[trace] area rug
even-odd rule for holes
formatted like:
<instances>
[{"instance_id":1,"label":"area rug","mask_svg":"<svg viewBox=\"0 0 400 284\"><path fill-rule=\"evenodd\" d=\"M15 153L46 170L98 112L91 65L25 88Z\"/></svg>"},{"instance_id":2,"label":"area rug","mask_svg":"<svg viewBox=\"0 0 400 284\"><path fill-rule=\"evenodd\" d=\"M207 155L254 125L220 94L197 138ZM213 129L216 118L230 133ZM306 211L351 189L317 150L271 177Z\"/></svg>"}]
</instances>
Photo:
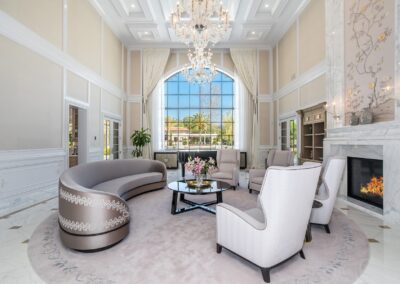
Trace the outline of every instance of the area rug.
<instances>
[{"instance_id":1,"label":"area rug","mask_svg":"<svg viewBox=\"0 0 400 284\"><path fill-rule=\"evenodd\" d=\"M177 215L170 215L172 193L167 189L140 195L128 201L131 212L130 234L120 243L106 250L93 253L77 252L64 247L60 242L56 213L50 216L39 225L30 239L28 253L32 266L40 277L47 283L199 283L264 283L259 268L225 250L220 254L215 253L216 223L215 215L200 210L196 210ZM332 234L326 234L322 227L313 226L312 231L313 241L304 245L305 260L297 256L280 266L271 270L271 283L353 283L366 267L369 257L369 248L367 238L356 224L336 209L330 225ZM255 207L257 195L248 193L247 189L241 188L235 191L231 190L224 192L224 201L242 209ZM212 196L193 196L194 201L206 200Z\"/></svg>"}]
</instances>

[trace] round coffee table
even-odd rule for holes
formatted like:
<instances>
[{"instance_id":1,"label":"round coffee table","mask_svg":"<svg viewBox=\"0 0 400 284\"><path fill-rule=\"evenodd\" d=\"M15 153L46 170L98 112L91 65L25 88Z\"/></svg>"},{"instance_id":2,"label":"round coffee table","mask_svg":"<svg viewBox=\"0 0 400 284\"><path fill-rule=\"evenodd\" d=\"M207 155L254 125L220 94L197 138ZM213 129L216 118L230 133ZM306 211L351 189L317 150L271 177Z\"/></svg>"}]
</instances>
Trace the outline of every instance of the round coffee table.
<instances>
[{"instance_id":1,"label":"round coffee table","mask_svg":"<svg viewBox=\"0 0 400 284\"><path fill-rule=\"evenodd\" d=\"M204 180L210 182L210 185L206 187L194 187L188 186L187 181L194 181L192 180L179 180L168 184L168 188L173 191L171 211L173 215L194 210L197 209L201 209L207 212L214 214L216 213L216 210L209 206L219 203L223 203L222 196L222 192L232 187L224 182L212 180ZM192 195L199 195L216 194L216 200L208 202L202 203L198 203L185 199L185 194ZM178 195L180 195L179 200L184 203L190 205L189 207L181 208L177 209L178 201Z\"/></svg>"}]
</instances>

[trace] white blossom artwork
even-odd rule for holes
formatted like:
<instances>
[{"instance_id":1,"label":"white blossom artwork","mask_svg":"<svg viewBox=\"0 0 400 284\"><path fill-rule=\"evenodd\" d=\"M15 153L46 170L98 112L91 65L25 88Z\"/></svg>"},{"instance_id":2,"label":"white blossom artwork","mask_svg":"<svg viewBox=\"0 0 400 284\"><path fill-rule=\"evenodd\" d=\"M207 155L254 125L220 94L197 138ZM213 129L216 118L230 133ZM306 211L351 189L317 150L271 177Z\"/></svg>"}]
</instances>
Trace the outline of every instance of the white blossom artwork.
<instances>
[{"instance_id":1,"label":"white blossom artwork","mask_svg":"<svg viewBox=\"0 0 400 284\"><path fill-rule=\"evenodd\" d=\"M345 119L345 123L349 124L351 115L354 114L360 117L362 110L369 109L373 114L373 121L376 122L393 120L395 111L394 88L394 38L393 34L394 22L394 0L345 0L345 66L346 70Z\"/></svg>"}]
</instances>

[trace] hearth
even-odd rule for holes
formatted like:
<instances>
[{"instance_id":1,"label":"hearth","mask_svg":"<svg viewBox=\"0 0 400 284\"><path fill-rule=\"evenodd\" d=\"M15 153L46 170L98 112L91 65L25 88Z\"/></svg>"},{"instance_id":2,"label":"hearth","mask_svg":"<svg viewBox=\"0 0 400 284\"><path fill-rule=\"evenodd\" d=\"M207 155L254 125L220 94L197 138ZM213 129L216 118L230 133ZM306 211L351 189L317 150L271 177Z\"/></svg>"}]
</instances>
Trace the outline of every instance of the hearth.
<instances>
[{"instance_id":1,"label":"hearth","mask_svg":"<svg viewBox=\"0 0 400 284\"><path fill-rule=\"evenodd\" d=\"M349 157L347 159L348 171L347 169L348 177L348 196L375 206L379 208L383 209L383 196L384 192L383 171L383 160Z\"/></svg>"}]
</instances>

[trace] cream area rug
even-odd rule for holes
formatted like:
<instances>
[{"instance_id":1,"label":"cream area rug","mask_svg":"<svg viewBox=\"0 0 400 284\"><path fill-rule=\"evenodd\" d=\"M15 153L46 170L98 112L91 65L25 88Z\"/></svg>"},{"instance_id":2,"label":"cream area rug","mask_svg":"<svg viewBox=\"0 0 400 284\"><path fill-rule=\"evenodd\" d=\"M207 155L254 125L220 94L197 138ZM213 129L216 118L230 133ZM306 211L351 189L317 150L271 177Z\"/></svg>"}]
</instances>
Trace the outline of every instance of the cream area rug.
<instances>
[{"instance_id":1,"label":"cream area rug","mask_svg":"<svg viewBox=\"0 0 400 284\"><path fill-rule=\"evenodd\" d=\"M57 214L53 214L40 224L30 239L28 252L31 263L38 275L47 283L193 283L264 283L259 268L223 249L221 254L216 254L216 222L215 215L199 210L192 211L177 215L170 215L172 193L167 188L136 197L128 201L131 213L130 234L120 243L106 250L92 253L87 253L70 250L61 244L58 231ZM367 238L356 224L339 211L335 210L330 224L331 234L326 234L322 227L312 226L313 241L304 245L305 261L297 255L287 262L271 270L271 283L353 283L363 271L369 259L369 248ZM223 193L224 202L231 204L242 209L247 209L255 206L257 194L249 194L246 189L240 187L237 191L229 190ZM211 199L215 196L186 196L196 202Z\"/></svg>"}]
</instances>

